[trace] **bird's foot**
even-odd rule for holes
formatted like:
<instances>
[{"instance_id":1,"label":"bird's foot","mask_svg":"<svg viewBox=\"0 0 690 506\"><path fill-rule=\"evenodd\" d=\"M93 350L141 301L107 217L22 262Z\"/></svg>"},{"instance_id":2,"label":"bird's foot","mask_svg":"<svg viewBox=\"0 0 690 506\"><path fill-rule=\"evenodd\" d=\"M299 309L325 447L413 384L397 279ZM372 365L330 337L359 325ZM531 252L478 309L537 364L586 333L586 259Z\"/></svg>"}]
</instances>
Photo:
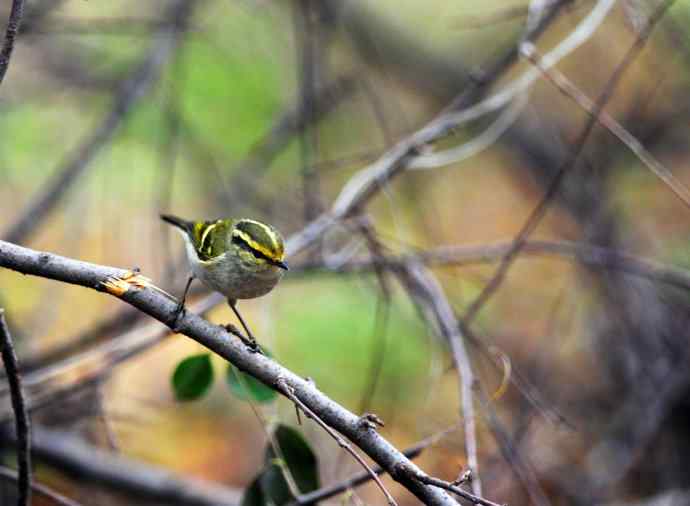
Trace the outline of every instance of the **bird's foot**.
<instances>
[{"instance_id":1,"label":"bird's foot","mask_svg":"<svg viewBox=\"0 0 690 506\"><path fill-rule=\"evenodd\" d=\"M174 311L172 312L173 320L171 328L174 332L179 332L180 328L178 325L180 318L186 313L186 309L183 302L178 302L178 303Z\"/></svg>"},{"instance_id":2,"label":"bird's foot","mask_svg":"<svg viewBox=\"0 0 690 506\"><path fill-rule=\"evenodd\" d=\"M251 352L263 354L256 340L251 338L249 338L242 334L236 326L230 323L221 326L223 329L241 339Z\"/></svg>"},{"instance_id":3,"label":"bird's foot","mask_svg":"<svg viewBox=\"0 0 690 506\"><path fill-rule=\"evenodd\" d=\"M362 428L375 430L379 427L383 427L384 423L382 419L375 414L371 413L365 413L359 417L358 424Z\"/></svg>"}]
</instances>

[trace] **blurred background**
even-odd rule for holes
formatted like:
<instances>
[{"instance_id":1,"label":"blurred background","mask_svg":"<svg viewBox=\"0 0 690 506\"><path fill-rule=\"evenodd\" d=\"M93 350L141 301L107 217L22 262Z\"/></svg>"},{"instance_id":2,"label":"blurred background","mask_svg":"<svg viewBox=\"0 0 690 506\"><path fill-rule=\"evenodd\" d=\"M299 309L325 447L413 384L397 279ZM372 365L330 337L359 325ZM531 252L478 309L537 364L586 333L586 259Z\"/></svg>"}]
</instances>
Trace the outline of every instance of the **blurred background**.
<instances>
[{"instance_id":1,"label":"blurred background","mask_svg":"<svg viewBox=\"0 0 690 506\"><path fill-rule=\"evenodd\" d=\"M242 216L268 221L289 238L330 208L348 180L460 98L463 109L505 88L534 66L515 54L526 33L543 56L581 25L593 26L592 34L555 67L594 102L606 90L611 94L605 108L681 186L690 183L687 142L690 114L690 1L618 0L596 27L587 17L607 2L588 0L539 2L515 1L329 1L189 0L101 2L74 0L35 0L28 3L9 70L0 90L0 238L38 249L105 265L135 268L169 293L181 295L187 275L182 240L157 217L162 211L193 219ZM393 178L352 220L333 225L311 246L288 260L292 268L276 290L264 298L240 302L240 310L274 358L353 412L376 412L387 424L379 431L401 450L437 435L415 462L429 474L451 481L468 468L457 376L447 343L420 311L419 301L382 258L436 257L429 267L460 322L494 276L504 253L565 166L567 170L530 240L489 298L466 323L476 340L466 342L472 367L490 401L475 396L479 473L486 498L507 504L690 504L689 244L690 210L635 154L602 126L594 126L577 154L589 115L541 75L529 90L418 151L425 155L465 144L469 154L427 170L407 170ZM181 359L205 350L185 336L173 335L115 299L82 288L0 270L0 299L18 348L36 432L45 431L35 459L36 479L83 505L198 504L190 500L153 497L79 466L53 448L62 441L157 470L169 470L180 479L213 482L238 501L263 466L268 431L278 423L296 428L315 452L321 485L333 484L361 468L310 420L298 424L293 404L282 398L251 405L228 389L223 359L212 358L216 379L203 399L180 403L171 388L171 375ZM330 503L385 504L379 489L371 483L329 499ZM235 321L228 306L202 307L211 322ZM418 501L388 477L382 479L401 505ZM0 486L0 504L14 504L15 483ZM14 453L5 433L1 463L14 467ZM1 384L3 422L12 420L5 384ZM609 81L628 54L632 55L615 87ZM197 285L188 302L204 300L204 289ZM7 20L10 2L3 2L0 19ZM36 495L33 505L57 504Z\"/></svg>"}]
</instances>

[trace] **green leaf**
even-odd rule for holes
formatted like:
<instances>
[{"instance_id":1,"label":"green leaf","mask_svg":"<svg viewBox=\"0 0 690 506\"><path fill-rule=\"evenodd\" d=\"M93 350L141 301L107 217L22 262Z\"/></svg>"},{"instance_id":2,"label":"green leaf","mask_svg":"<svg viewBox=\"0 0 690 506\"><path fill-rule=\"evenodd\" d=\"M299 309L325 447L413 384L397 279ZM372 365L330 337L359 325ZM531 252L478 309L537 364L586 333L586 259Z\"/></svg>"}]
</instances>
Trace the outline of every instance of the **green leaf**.
<instances>
[{"instance_id":1,"label":"green leaf","mask_svg":"<svg viewBox=\"0 0 690 506\"><path fill-rule=\"evenodd\" d=\"M187 357L178 364L172 376L171 381L176 398L180 401L186 401L198 399L208 391L213 379L213 370L209 353L205 353Z\"/></svg>"},{"instance_id":2,"label":"green leaf","mask_svg":"<svg viewBox=\"0 0 690 506\"><path fill-rule=\"evenodd\" d=\"M242 506L261 506L270 505L281 506L292 501L294 497L284 477L284 468L288 471L294 480L300 493L306 493L318 489L320 485L316 457L309 446L300 433L290 427L280 424L274 431L274 438L280 449L281 459L276 457L272 444L268 444L265 455L265 466L252 483L246 490L242 500Z\"/></svg>"},{"instance_id":3,"label":"green leaf","mask_svg":"<svg viewBox=\"0 0 690 506\"><path fill-rule=\"evenodd\" d=\"M301 493L305 493L320 488L317 464L317 458L307 442L299 432L289 426L281 424L277 426L274 432L274 437L280 449L284 462L294 479ZM272 446L268 445L265 456L265 463L268 468L272 466L279 475L281 481L285 481L276 461L281 457L275 454Z\"/></svg>"},{"instance_id":4,"label":"green leaf","mask_svg":"<svg viewBox=\"0 0 690 506\"><path fill-rule=\"evenodd\" d=\"M274 400L277 396L277 392L264 384L255 378L238 370L232 364L228 363L226 374L226 380L232 393L239 398L243 400L252 400L258 403L268 403ZM269 358L271 355L264 347L262 350Z\"/></svg>"}]
</instances>

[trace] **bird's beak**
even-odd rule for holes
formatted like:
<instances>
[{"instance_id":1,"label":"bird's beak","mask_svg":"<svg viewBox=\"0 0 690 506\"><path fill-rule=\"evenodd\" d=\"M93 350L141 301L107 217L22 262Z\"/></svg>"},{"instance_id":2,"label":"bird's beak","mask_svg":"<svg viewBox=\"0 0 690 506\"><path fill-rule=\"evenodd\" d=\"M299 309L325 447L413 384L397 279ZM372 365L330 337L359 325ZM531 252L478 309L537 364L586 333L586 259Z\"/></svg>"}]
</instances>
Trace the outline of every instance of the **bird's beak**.
<instances>
[{"instance_id":1,"label":"bird's beak","mask_svg":"<svg viewBox=\"0 0 690 506\"><path fill-rule=\"evenodd\" d=\"M275 265L282 269L287 270L289 270L288 264L283 261L277 261L276 260Z\"/></svg>"}]
</instances>

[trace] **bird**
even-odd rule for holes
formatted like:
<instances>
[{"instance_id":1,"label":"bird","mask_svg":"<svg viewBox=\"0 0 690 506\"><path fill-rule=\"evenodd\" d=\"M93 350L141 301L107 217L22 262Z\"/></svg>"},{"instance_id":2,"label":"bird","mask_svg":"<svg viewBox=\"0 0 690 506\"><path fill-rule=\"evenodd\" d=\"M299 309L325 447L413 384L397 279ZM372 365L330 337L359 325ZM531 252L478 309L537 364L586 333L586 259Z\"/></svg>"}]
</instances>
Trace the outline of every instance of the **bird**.
<instances>
[{"instance_id":1,"label":"bird","mask_svg":"<svg viewBox=\"0 0 690 506\"><path fill-rule=\"evenodd\" d=\"M227 297L228 303L243 327L247 335L247 340L238 333L252 350L258 351L258 344L236 307L238 299L251 299L265 295L276 286L288 268L285 258L284 240L281 234L272 226L257 220L246 218L234 219L230 218L205 221L191 221L167 214L160 214L161 219L176 228L183 238L186 246L186 252L191 272L182 297L175 311L175 323L183 311L186 297L193 279L198 279L207 286Z\"/></svg>"}]
</instances>

